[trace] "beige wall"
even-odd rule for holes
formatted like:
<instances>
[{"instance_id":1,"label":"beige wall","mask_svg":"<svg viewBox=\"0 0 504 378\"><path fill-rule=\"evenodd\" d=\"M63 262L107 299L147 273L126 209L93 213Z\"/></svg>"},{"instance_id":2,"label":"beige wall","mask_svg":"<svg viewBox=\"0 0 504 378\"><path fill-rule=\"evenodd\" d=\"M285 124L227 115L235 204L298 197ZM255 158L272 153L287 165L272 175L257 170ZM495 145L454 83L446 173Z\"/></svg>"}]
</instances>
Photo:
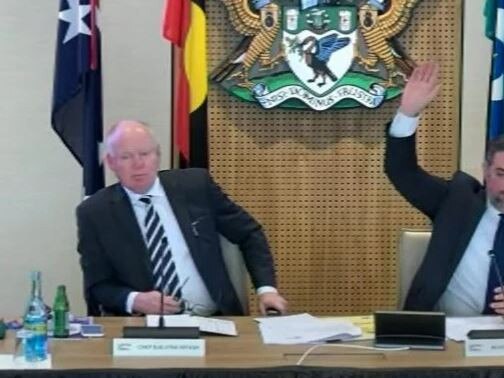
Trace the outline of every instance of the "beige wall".
<instances>
[{"instance_id":1,"label":"beige wall","mask_svg":"<svg viewBox=\"0 0 504 378\"><path fill-rule=\"evenodd\" d=\"M0 15L0 120L1 127L0 150L1 155L0 220L0 316L21 314L28 294L28 272L32 269L43 270L45 300L52 303L56 285L62 283L68 286L73 312L84 312L81 290L81 274L77 259L74 214L74 208L80 202L81 184L81 170L50 128L49 119L56 26L57 0L24 1L16 0L3 0ZM169 124L169 47L160 37L160 23L164 0L102 0L101 24L104 37L103 47L105 121L107 125L123 117L143 119L152 125L165 148L163 166L168 168ZM466 0L462 112L462 152L461 167L478 175L483 150L486 110L486 87L488 79L489 43L482 36L482 9L484 0Z\"/></svg>"},{"instance_id":2,"label":"beige wall","mask_svg":"<svg viewBox=\"0 0 504 378\"><path fill-rule=\"evenodd\" d=\"M73 312L84 313L81 284L81 274L76 251L76 237L74 209L81 199L81 170L50 127L50 111L57 16L59 1L51 0L24 1L16 0L2 0L0 19L0 116L1 131L0 146L1 159L0 214L0 316L21 314L28 295L29 285L28 272L34 268L43 271L44 299L52 303L56 284L67 284ZM162 142L164 159L163 166L168 168L170 137L169 128L170 68L169 45L161 38L160 29L164 0L102 0L101 23L103 35L104 118L106 126L123 117L139 118L151 124Z\"/></svg>"},{"instance_id":3,"label":"beige wall","mask_svg":"<svg viewBox=\"0 0 504 378\"><path fill-rule=\"evenodd\" d=\"M481 179L481 165L484 153L486 133L487 99L490 65L491 43L484 35L484 22L483 11L485 0L466 0L464 14L464 38L461 114L461 148L460 165L461 169Z\"/></svg>"}]
</instances>

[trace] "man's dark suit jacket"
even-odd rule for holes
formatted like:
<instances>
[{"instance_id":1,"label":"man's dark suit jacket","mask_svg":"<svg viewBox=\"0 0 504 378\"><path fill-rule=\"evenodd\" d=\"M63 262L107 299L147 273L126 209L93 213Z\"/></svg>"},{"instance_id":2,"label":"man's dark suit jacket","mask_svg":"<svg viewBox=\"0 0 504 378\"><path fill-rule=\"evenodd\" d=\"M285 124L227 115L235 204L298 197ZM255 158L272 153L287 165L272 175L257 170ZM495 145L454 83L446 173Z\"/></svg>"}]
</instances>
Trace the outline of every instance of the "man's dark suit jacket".
<instances>
[{"instance_id":1,"label":"man's dark suit jacket","mask_svg":"<svg viewBox=\"0 0 504 378\"><path fill-rule=\"evenodd\" d=\"M245 263L255 287L276 285L273 262L265 236L259 224L245 211L229 199L214 182L205 169L184 169L159 172L159 177L196 266L212 298L223 315L239 315L244 313L226 270L219 242L219 233L238 246L244 255ZM78 249L83 272L85 297L88 304L88 312L96 314L100 304L105 312L118 315L125 314L126 298L131 291L153 291L153 278L151 264L142 234L129 199L122 186L116 184L101 190L78 206L77 211L78 233Z\"/></svg>"},{"instance_id":2,"label":"man's dark suit jacket","mask_svg":"<svg viewBox=\"0 0 504 378\"><path fill-rule=\"evenodd\" d=\"M385 172L397 190L415 207L429 217L432 222L432 236L425 257L414 278L405 302L405 310L432 311L447 287L461 259L486 208L486 196L485 189L475 178L461 171L456 172L449 181L430 175L418 166L415 143L415 135L404 138L389 137L387 131L387 140L385 162Z\"/></svg>"}]
</instances>

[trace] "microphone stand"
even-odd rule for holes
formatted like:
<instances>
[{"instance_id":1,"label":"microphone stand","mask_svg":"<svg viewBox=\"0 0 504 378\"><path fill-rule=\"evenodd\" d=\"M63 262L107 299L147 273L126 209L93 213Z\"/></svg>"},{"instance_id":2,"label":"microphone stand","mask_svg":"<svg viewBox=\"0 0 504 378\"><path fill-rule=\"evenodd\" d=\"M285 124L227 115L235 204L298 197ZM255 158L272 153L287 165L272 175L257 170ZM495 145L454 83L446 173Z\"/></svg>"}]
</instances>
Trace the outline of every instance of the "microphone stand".
<instances>
[{"instance_id":1,"label":"microphone stand","mask_svg":"<svg viewBox=\"0 0 504 378\"><path fill-rule=\"evenodd\" d=\"M127 326L123 327L123 338L171 339L194 339L199 338L200 334L199 327L166 327L164 320L164 292L160 290L160 312L157 327L152 327L142 326L138 327L134 326Z\"/></svg>"},{"instance_id":2,"label":"microphone stand","mask_svg":"<svg viewBox=\"0 0 504 378\"><path fill-rule=\"evenodd\" d=\"M163 328L165 327L164 320L164 290L161 290L160 293L160 313L158 321L158 328Z\"/></svg>"},{"instance_id":3,"label":"microphone stand","mask_svg":"<svg viewBox=\"0 0 504 378\"><path fill-rule=\"evenodd\" d=\"M490 250L488 253L491 260L491 263L494 268L501 290L502 294L504 295L504 285L501 274L500 269L497 263L496 256L493 250Z\"/></svg>"}]
</instances>

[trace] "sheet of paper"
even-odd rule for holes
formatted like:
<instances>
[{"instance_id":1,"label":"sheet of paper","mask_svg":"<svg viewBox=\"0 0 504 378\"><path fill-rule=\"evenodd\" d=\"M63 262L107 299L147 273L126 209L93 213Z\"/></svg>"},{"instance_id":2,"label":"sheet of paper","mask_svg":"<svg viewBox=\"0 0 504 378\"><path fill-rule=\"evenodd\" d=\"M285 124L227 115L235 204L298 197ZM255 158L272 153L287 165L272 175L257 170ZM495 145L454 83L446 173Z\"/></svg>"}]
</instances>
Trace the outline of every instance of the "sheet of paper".
<instances>
[{"instance_id":1,"label":"sheet of paper","mask_svg":"<svg viewBox=\"0 0 504 378\"><path fill-rule=\"evenodd\" d=\"M504 319L500 316L480 316L476 317L446 317L446 337L455 341L464 341L467 337L467 333L471 330L503 329L504 329Z\"/></svg>"},{"instance_id":2,"label":"sheet of paper","mask_svg":"<svg viewBox=\"0 0 504 378\"><path fill-rule=\"evenodd\" d=\"M231 336L236 336L238 335L235 323L233 321L220 319L203 317L193 316L196 320L200 327L200 331L205 332L216 334L226 335Z\"/></svg>"},{"instance_id":3,"label":"sheet of paper","mask_svg":"<svg viewBox=\"0 0 504 378\"><path fill-rule=\"evenodd\" d=\"M19 357L14 360L14 359L12 354L0 354L0 370L16 370L20 369L25 370L51 369L52 366L51 355L48 355L48 358L46 360L37 362L27 362L23 357Z\"/></svg>"},{"instance_id":4,"label":"sheet of paper","mask_svg":"<svg viewBox=\"0 0 504 378\"><path fill-rule=\"evenodd\" d=\"M362 332L361 336L354 338L348 341L354 341L373 340L375 335L374 320L374 315L363 315L361 316L349 316L321 318L321 320L334 320L345 321L349 322L355 326L360 328Z\"/></svg>"},{"instance_id":5,"label":"sheet of paper","mask_svg":"<svg viewBox=\"0 0 504 378\"><path fill-rule=\"evenodd\" d=\"M166 327L199 327L200 331L210 333L233 336L237 336L236 324L233 321L202 317L183 314L181 315L164 315L164 323ZM159 315L146 315L146 323L147 327L157 327L159 323Z\"/></svg>"},{"instance_id":6,"label":"sheet of paper","mask_svg":"<svg viewBox=\"0 0 504 378\"><path fill-rule=\"evenodd\" d=\"M322 320L305 313L303 314L275 317L255 318L259 325L264 344L291 344L308 343L335 340L345 340L360 336L362 333L360 329L349 322L337 320Z\"/></svg>"},{"instance_id":7,"label":"sheet of paper","mask_svg":"<svg viewBox=\"0 0 504 378\"><path fill-rule=\"evenodd\" d=\"M164 321L164 325L167 327L199 327L198 322L194 318L189 315L183 314L179 315L163 315ZM159 315L146 315L146 327L157 327L159 323Z\"/></svg>"}]
</instances>

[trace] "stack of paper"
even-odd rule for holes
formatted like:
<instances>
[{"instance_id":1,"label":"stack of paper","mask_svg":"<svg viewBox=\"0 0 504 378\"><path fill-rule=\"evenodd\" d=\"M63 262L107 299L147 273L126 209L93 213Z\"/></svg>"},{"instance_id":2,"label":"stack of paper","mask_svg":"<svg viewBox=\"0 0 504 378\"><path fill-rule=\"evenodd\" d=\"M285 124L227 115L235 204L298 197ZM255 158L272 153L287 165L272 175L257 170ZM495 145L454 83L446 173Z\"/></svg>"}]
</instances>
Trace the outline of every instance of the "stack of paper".
<instances>
[{"instance_id":1,"label":"stack of paper","mask_svg":"<svg viewBox=\"0 0 504 378\"><path fill-rule=\"evenodd\" d=\"M306 313L302 314L276 317L256 318L255 320L259 323L259 327L263 340L264 344L293 344L308 343L337 340L346 340L358 337L362 334L361 328L354 326L351 322L336 320L322 320Z\"/></svg>"},{"instance_id":2,"label":"stack of paper","mask_svg":"<svg viewBox=\"0 0 504 378\"><path fill-rule=\"evenodd\" d=\"M362 333L359 337L353 338L352 337L351 341L373 340L375 336L374 321L374 315L358 315L356 316L346 316L323 318L320 320L329 321L335 321L333 320L341 321L345 321L350 323L355 326L360 328Z\"/></svg>"}]
</instances>

